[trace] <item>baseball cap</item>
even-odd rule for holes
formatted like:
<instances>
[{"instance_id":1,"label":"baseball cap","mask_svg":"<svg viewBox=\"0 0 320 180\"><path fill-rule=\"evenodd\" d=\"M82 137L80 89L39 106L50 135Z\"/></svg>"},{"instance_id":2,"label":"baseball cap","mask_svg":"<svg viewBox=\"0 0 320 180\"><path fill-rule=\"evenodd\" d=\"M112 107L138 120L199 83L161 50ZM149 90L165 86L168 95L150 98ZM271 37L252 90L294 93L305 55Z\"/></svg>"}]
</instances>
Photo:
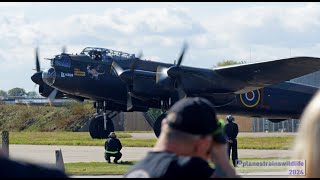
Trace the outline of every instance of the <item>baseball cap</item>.
<instances>
[{"instance_id":1,"label":"baseball cap","mask_svg":"<svg viewBox=\"0 0 320 180\"><path fill-rule=\"evenodd\" d=\"M229 121L233 121L234 119L235 118L231 115L229 115L225 118Z\"/></svg>"},{"instance_id":2,"label":"baseball cap","mask_svg":"<svg viewBox=\"0 0 320 180\"><path fill-rule=\"evenodd\" d=\"M224 134L224 124L223 120L218 120L216 114L215 108L211 102L204 98L198 97L190 98L192 97L188 97L180 100L173 105L168 112L167 117L167 122L169 127L188 133L196 135L205 135L212 134L215 141L219 143L226 143L226 138ZM169 117L172 113L176 115L172 117Z\"/></svg>"}]
</instances>

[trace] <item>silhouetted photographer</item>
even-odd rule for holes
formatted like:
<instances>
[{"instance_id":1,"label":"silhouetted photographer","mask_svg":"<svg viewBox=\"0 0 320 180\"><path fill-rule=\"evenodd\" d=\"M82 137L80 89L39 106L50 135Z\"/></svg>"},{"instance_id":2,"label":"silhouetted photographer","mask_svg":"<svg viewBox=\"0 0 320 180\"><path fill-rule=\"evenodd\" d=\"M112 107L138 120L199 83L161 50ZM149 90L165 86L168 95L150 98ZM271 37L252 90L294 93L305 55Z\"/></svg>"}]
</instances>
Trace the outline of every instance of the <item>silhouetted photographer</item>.
<instances>
[{"instance_id":1,"label":"silhouetted photographer","mask_svg":"<svg viewBox=\"0 0 320 180\"><path fill-rule=\"evenodd\" d=\"M145 158L134 165L130 169L123 177L130 178L192 178L237 177L235 170L230 164L227 155L227 151L226 138L224 134L224 121L217 119L215 110L213 105L205 98L184 98L173 105L168 112L166 118L162 121L161 128L161 132L158 140L152 151L148 152ZM208 163L213 162L215 166L214 170Z\"/></svg>"}]
</instances>

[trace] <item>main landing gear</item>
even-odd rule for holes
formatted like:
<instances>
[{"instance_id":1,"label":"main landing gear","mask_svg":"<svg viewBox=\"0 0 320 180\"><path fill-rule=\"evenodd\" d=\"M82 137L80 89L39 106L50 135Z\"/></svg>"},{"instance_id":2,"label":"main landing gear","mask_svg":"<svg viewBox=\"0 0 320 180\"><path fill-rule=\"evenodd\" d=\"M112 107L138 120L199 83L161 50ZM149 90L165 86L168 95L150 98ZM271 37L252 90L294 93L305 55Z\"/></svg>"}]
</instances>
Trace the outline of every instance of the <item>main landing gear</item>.
<instances>
[{"instance_id":1,"label":"main landing gear","mask_svg":"<svg viewBox=\"0 0 320 180\"><path fill-rule=\"evenodd\" d=\"M114 125L112 119L112 118L116 116L119 112L112 111L107 113L106 108L106 101L102 102L95 102L93 107L97 109L96 114L88 121L90 122L89 129L90 136L94 139L106 139L110 133L110 132L114 132Z\"/></svg>"},{"instance_id":2,"label":"main landing gear","mask_svg":"<svg viewBox=\"0 0 320 180\"><path fill-rule=\"evenodd\" d=\"M170 110L171 104L171 98L167 99L169 100L161 100L161 108L162 114L159 116L158 116L153 125L153 129L156 136L158 138L161 132L161 124L163 120L166 116L166 112L169 108Z\"/></svg>"}]
</instances>

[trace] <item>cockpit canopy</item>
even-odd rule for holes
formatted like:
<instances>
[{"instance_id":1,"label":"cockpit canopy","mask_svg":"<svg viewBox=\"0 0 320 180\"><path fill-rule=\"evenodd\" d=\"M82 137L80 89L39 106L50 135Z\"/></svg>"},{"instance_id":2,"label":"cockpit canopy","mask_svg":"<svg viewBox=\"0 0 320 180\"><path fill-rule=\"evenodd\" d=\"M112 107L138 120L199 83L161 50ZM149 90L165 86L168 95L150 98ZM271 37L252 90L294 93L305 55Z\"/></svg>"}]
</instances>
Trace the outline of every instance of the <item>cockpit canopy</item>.
<instances>
[{"instance_id":1,"label":"cockpit canopy","mask_svg":"<svg viewBox=\"0 0 320 180\"><path fill-rule=\"evenodd\" d=\"M88 56L92 59L98 61L108 61L119 60L123 60L135 58L135 54L131 54L119 51L103 48L91 47L87 47L79 54L83 54Z\"/></svg>"}]
</instances>

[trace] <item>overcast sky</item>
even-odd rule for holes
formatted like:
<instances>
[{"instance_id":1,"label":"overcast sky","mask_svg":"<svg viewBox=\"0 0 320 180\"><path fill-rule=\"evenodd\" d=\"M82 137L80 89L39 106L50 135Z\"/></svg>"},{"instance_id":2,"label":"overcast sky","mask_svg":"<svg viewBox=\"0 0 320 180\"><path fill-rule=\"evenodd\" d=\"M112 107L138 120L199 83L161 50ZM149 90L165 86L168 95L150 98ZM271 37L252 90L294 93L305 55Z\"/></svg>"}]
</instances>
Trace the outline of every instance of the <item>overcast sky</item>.
<instances>
[{"instance_id":1,"label":"overcast sky","mask_svg":"<svg viewBox=\"0 0 320 180\"><path fill-rule=\"evenodd\" d=\"M66 45L68 53L80 53L85 46L98 46L138 54L141 49L145 58L157 61L172 63L179 55L184 40L190 44L184 60L183 65L205 68L211 68L219 61L229 59L239 61L253 62L271 60L293 56L313 56L320 57L320 3L291 2L287 3L191 3L149 3L141 2L128 3L124 2L118 3L105 3L101 2L89 3L44 3L12 3L0 2L0 89L7 90L18 86L32 92L34 85L30 78L35 71L35 60L34 49L38 46L40 50L41 68L48 68L50 63L42 58L50 58L61 52L61 46Z\"/></svg>"}]
</instances>

